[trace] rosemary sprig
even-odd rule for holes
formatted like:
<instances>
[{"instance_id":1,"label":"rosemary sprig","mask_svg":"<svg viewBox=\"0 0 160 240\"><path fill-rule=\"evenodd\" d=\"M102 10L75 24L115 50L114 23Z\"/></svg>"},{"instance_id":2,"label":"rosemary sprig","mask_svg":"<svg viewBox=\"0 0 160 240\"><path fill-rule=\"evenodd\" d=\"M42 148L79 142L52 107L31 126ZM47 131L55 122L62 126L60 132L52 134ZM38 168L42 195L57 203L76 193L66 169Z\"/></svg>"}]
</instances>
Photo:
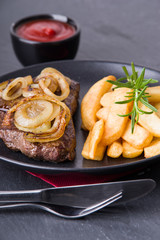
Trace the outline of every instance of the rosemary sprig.
<instances>
[{"instance_id":1,"label":"rosemary sprig","mask_svg":"<svg viewBox=\"0 0 160 240\"><path fill-rule=\"evenodd\" d=\"M131 131L133 134L134 130L135 123L137 123L139 119L139 114L152 114L154 110L156 113L157 109L150 104L149 105L148 98L150 97L146 90L148 86L148 84L156 83L159 81L152 79L146 79L144 78L145 74L145 68L143 68L141 73L138 77L138 71L135 70L135 67L133 61L131 64L132 72L130 76L127 69L124 65L122 68L126 76L126 77L119 78L116 82L111 80L107 80L107 82L109 82L115 85L115 89L118 88L123 88L123 87L127 88L132 89L132 91L127 93L126 97L129 99L124 101L114 102L117 104L125 104L133 101L133 107L130 113L122 115L118 115L121 117L131 116ZM145 111L141 110L138 106L139 101L149 108L152 111ZM126 82L123 81L126 80Z\"/></svg>"}]
</instances>

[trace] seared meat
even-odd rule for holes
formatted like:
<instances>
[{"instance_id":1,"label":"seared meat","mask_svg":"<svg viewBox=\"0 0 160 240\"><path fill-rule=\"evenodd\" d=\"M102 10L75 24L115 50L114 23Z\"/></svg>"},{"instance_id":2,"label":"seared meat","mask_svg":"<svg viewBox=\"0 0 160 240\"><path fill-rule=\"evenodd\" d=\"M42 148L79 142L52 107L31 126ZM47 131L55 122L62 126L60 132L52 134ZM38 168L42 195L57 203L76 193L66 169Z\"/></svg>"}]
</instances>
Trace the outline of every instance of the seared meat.
<instances>
[{"instance_id":1,"label":"seared meat","mask_svg":"<svg viewBox=\"0 0 160 240\"><path fill-rule=\"evenodd\" d=\"M23 132L19 130L14 126L13 121L10 127L10 128L2 126L1 122L2 123L5 113L6 112L0 111L0 136L8 148L9 148L16 151L20 151L29 157L36 159L45 160L43 161L61 162L67 160L73 160L75 156L76 139L75 135L75 131L72 119L70 121L67 127L66 127L64 135L59 139L56 141L54 141L46 143L33 143L26 141L23 135ZM70 86L70 93L68 97L65 101L65 102L70 109L71 111L72 117L77 107L77 103L79 92L79 83L75 82L76 81L71 81ZM11 102L9 103L1 99L0 102L0 108L10 108L14 103Z\"/></svg>"}]
</instances>

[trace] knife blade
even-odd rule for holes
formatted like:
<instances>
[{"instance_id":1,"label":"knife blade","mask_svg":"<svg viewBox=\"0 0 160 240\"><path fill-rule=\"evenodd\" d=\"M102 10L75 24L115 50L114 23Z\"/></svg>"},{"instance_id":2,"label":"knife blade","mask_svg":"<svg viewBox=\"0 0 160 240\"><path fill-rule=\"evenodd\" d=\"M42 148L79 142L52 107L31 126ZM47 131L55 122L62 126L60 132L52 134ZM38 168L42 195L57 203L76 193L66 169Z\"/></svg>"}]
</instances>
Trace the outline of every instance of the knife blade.
<instances>
[{"instance_id":1,"label":"knife blade","mask_svg":"<svg viewBox=\"0 0 160 240\"><path fill-rule=\"evenodd\" d=\"M141 179L137 180L133 180L112 182L96 184L67 187L51 188L34 190L24 191L0 191L0 204L17 202L18 203L30 202L34 203L38 202L57 205L77 207L83 208L102 201L112 196L117 193L122 191L122 198L118 200L117 204L125 203L130 201L135 200L146 195L154 189L156 185L155 181L151 179Z\"/></svg>"},{"instance_id":2,"label":"knife blade","mask_svg":"<svg viewBox=\"0 0 160 240\"><path fill-rule=\"evenodd\" d=\"M102 200L115 194L118 192L122 191L122 198L117 201L116 204L121 204L138 199L148 194L155 188L156 184L155 180L149 179L140 179L138 180L120 181L96 184L79 186L62 188L56 188L54 192L51 191L51 196L53 193L54 197L54 201L53 199L54 204L70 206L81 207L86 207L97 202L102 201Z\"/></svg>"}]
</instances>

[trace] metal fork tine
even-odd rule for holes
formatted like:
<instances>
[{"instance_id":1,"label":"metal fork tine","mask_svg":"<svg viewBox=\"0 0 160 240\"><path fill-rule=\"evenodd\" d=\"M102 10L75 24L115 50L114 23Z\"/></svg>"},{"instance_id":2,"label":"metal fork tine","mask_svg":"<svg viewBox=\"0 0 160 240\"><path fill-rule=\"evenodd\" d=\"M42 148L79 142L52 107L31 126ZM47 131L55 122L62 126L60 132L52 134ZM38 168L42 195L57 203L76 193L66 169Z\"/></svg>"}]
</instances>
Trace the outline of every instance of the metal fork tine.
<instances>
[{"instance_id":1,"label":"metal fork tine","mask_svg":"<svg viewBox=\"0 0 160 240\"><path fill-rule=\"evenodd\" d=\"M85 214L86 212L86 214L91 211L92 212L97 211L106 206L120 199L121 197L122 199L123 194L121 190L120 192L119 192L113 196L105 200L104 201L91 206L81 211L81 215Z\"/></svg>"}]
</instances>

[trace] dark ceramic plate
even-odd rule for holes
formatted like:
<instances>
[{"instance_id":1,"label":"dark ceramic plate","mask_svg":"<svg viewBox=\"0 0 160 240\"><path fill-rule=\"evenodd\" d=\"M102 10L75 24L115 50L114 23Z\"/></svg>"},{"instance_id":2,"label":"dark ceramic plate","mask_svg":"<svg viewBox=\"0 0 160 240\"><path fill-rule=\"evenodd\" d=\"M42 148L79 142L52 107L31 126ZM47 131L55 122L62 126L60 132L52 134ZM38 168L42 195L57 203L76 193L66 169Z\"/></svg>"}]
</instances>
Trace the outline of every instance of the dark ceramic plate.
<instances>
[{"instance_id":1,"label":"dark ceramic plate","mask_svg":"<svg viewBox=\"0 0 160 240\"><path fill-rule=\"evenodd\" d=\"M143 155L135 159L125 159L122 157L115 159L108 158L107 156L100 162L96 161L86 160L81 156L82 147L86 137L86 133L81 129L80 103L84 95L92 84L103 77L110 74L119 77L124 75L122 69L122 63L118 63L97 61L60 61L58 62L46 63L32 66L10 73L0 77L0 81L3 81L12 78L20 76L24 76L30 74L34 76L38 75L43 68L50 66L56 68L60 71L65 75L79 82L81 87L80 94L79 102L79 106L76 113L74 117L74 121L76 130L77 145L76 152L76 157L73 162L55 163L51 163L34 160L27 157L19 152L14 152L7 148L1 140L0 143L0 159L6 163L14 164L16 166L24 168L26 170L42 173L52 173L71 172L106 173L111 174L120 172L124 171L133 170L137 168L145 167L149 165L153 164L159 160L160 155L150 158L144 159ZM146 69L146 77L149 78L160 79L160 72L155 71L150 69ZM129 65L125 64L130 71L131 69ZM139 71L143 68L140 67L136 67Z\"/></svg>"}]
</instances>

